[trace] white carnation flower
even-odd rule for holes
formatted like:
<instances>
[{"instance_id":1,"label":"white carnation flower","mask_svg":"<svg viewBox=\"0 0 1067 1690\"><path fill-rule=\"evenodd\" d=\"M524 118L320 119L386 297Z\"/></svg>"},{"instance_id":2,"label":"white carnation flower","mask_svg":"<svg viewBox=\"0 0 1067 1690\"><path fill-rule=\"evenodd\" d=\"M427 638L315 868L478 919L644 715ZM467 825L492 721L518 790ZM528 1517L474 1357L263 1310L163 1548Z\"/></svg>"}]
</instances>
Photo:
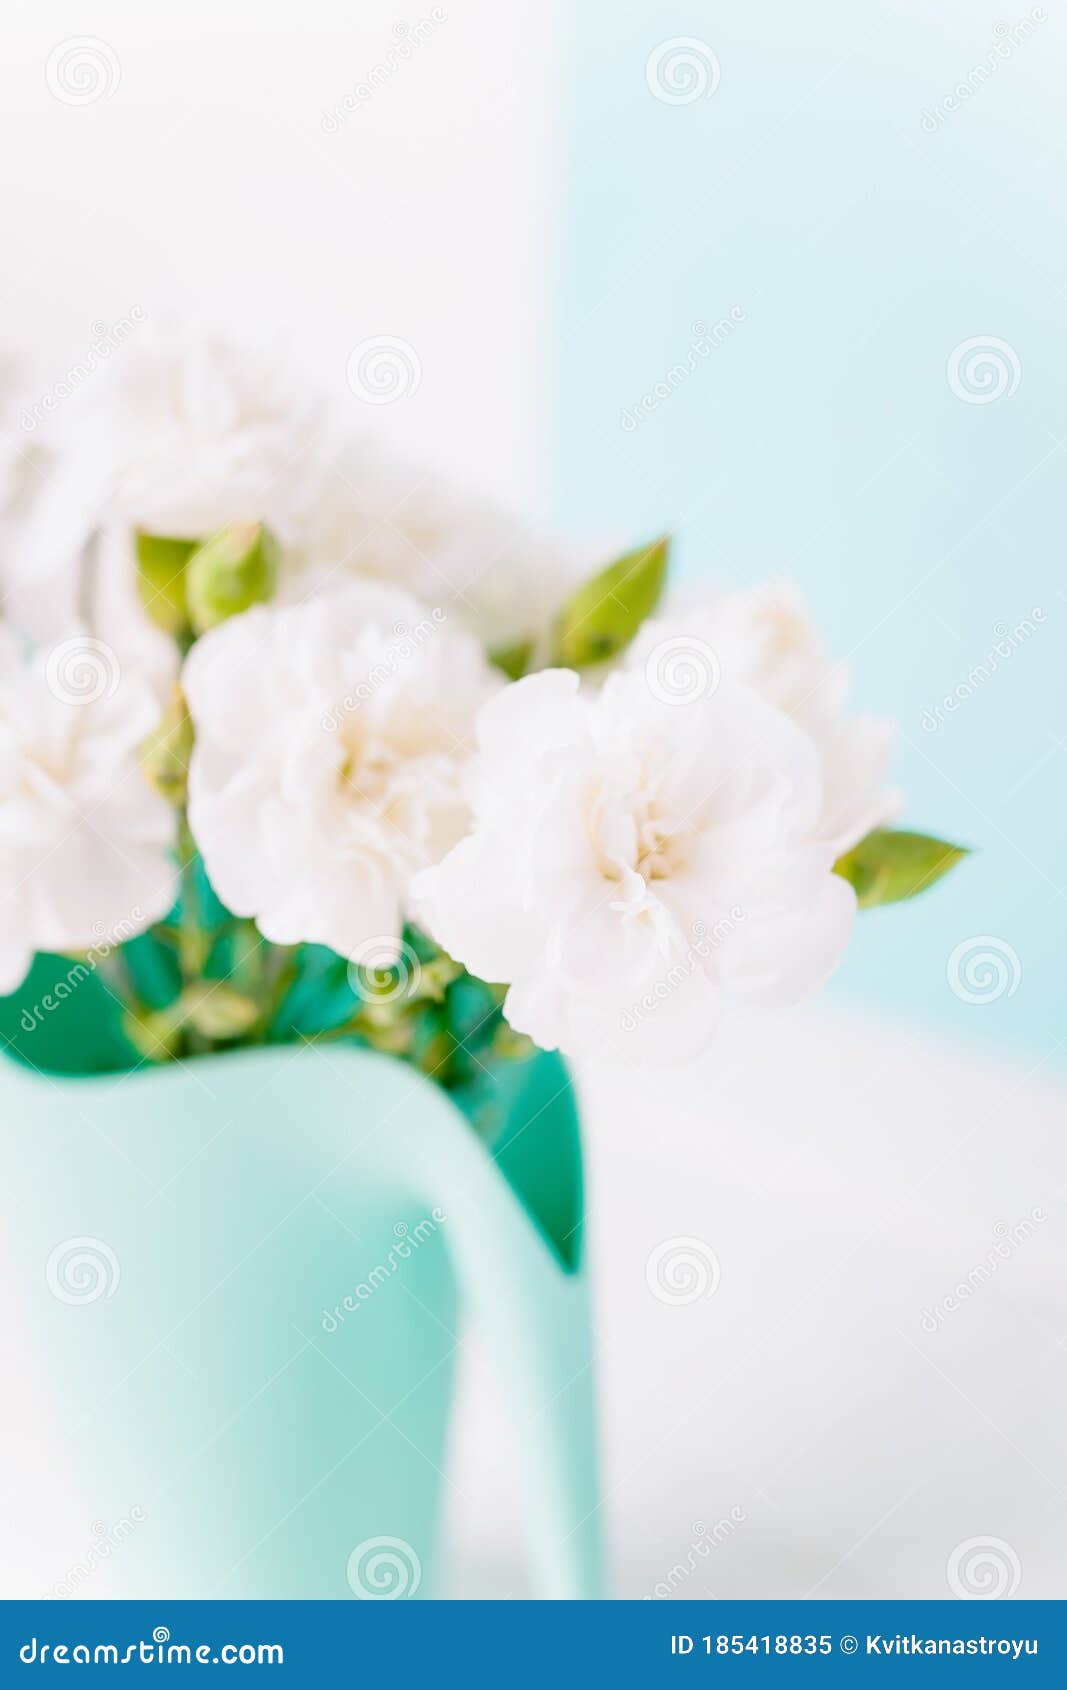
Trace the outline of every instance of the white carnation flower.
<instances>
[{"instance_id":1,"label":"white carnation flower","mask_svg":"<svg viewBox=\"0 0 1067 1690\"><path fill-rule=\"evenodd\" d=\"M190 770L190 823L218 895L238 915L254 917L266 938L279 943L318 942L354 958L367 939L399 940L413 872L435 862L464 834L470 818L466 788L476 711L501 682L474 640L406 594L368 582L352 583L298 606L259 606L214 628L194 646L184 666L183 683L197 734Z\"/></svg>"},{"instance_id":2,"label":"white carnation flower","mask_svg":"<svg viewBox=\"0 0 1067 1690\"><path fill-rule=\"evenodd\" d=\"M133 530L198 541L233 521L266 521L284 548L280 599L295 603L352 577L376 579L448 608L450 620L468 626L490 650L530 641L538 658L545 656L549 630L564 598L588 565L586 557L539 533L475 489L465 488L382 444L371 432L343 426L339 410L305 394L271 362L221 340L206 340L172 327L145 326L127 341L86 395L59 419L63 432L48 481L13 558L8 597L28 608L35 628L54 606L74 603L77 562L95 531L104 529L103 563L112 601L122 603L141 632L131 646L141 664L158 660L158 638L135 595Z\"/></svg>"},{"instance_id":3,"label":"white carnation flower","mask_svg":"<svg viewBox=\"0 0 1067 1690\"><path fill-rule=\"evenodd\" d=\"M5 551L10 533L24 517L45 472L46 453L23 431L17 428L5 405L0 400L0 551Z\"/></svg>"},{"instance_id":4,"label":"white carnation flower","mask_svg":"<svg viewBox=\"0 0 1067 1690\"><path fill-rule=\"evenodd\" d=\"M151 676L164 696L176 667L173 642L151 621L140 599L136 578L135 530L198 541L231 522L265 520L287 545L307 534L311 510L321 493L332 443L317 406L279 375L274 364L221 340L202 339L174 326L143 326L55 420L55 435L38 451L39 471L19 520L3 534L0 587L5 615L37 642L49 640L76 615L103 631L125 664Z\"/></svg>"},{"instance_id":5,"label":"white carnation flower","mask_svg":"<svg viewBox=\"0 0 1067 1690\"><path fill-rule=\"evenodd\" d=\"M10 992L20 984L36 952L84 950L126 940L166 914L176 898L176 871L171 853L175 834L174 812L149 786L139 766L140 747L159 719L159 707L151 691L138 676L121 672L109 647L78 632L29 658L22 653L9 629L0 629L0 992Z\"/></svg>"},{"instance_id":6,"label":"white carnation flower","mask_svg":"<svg viewBox=\"0 0 1067 1690\"><path fill-rule=\"evenodd\" d=\"M320 408L280 372L277 363L220 339L205 338L172 324L141 328L115 356L71 441L79 462L75 472L99 489L102 517L157 534L190 539L202 538L233 521L266 521L286 543L300 533L322 469L318 453L324 439Z\"/></svg>"},{"instance_id":7,"label":"white carnation flower","mask_svg":"<svg viewBox=\"0 0 1067 1690\"><path fill-rule=\"evenodd\" d=\"M549 634L565 598L590 567L589 557L549 536L482 494L415 463L363 433L346 437L337 447L301 540L288 551L281 597L295 599L351 576L368 577L402 588L429 603L446 605L451 619L469 628L490 651L501 651L529 642L533 662L546 660Z\"/></svg>"},{"instance_id":8,"label":"white carnation flower","mask_svg":"<svg viewBox=\"0 0 1067 1690\"><path fill-rule=\"evenodd\" d=\"M548 670L512 685L484 708L479 721L480 765L473 832L415 885L431 932L450 953L485 980L511 983L504 1010L511 1024L543 1046L582 1056L606 1047L649 1062L687 1058L706 1048L725 1010L734 1005L791 1004L817 987L837 963L850 933L856 903L851 887L831 872L835 849L816 837L823 803L817 755L809 737L750 689L727 682L683 711L656 697L640 672L617 672L598 693L583 693L572 671Z\"/></svg>"},{"instance_id":9,"label":"white carnation flower","mask_svg":"<svg viewBox=\"0 0 1067 1690\"><path fill-rule=\"evenodd\" d=\"M131 533L115 525L96 528L92 506L77 503L78 491L51 462L44 461L35 498L25 519L13 525L0 539L0 604L5 621L33 646L50 646L69 627L79 622L102 632L125 672L135 672L151 683L160 703L168 696L180 660L175 642L147 617L137 586Z\"/></svg>"},{"instance_id":10,"label":"white carnation flower","mask_svg":"<svg viewBox=\"0 0 1067 1690\"><path fill-rule=\"evenodd\" d=\"M846 665L831 662L795 588L776 581L750 592L724 593L646 623L628 654L627 667L643 669L650 685L682 704L713 689L722 680L744 683L787 714L811 737L819 757L824 798L817 834L841 854L896 813L900 799L885 786L895 731L890 723L848 713L850 673Z\"/></svg>"}]
</instances>

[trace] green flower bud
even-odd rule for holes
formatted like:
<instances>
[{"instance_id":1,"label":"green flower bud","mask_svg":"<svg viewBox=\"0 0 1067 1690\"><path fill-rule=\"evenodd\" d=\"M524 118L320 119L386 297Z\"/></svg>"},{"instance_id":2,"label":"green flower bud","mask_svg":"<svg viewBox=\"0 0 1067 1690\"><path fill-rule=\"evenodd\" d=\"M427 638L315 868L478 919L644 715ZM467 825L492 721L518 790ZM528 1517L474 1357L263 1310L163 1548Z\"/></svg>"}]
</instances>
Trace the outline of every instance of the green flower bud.
<instances>
[{"instance_id":1,"label":"green flower bud","mask_svg":"<svg viewBox=\"0 0 1067 1690\"><path fill-rule=\"evenodd\" d=\"M507 1022L501 1022L495 1031L491 1047L491 1054L500 1060L510 1062L524 1062L536 1054L537 1048L528 1035L516 1032Z\"/></svg>"},{"instance_id":2,"label":"green flower bud","mask_svg":"<svg viewBox=\"0 0 1067 1690\"><path fill-rule=\"evenodd\" d=\"M412 1052L414 1038L414 1016L411 1004L390 1004L376 1005L367 1002L353 1019L352 1030L374 1049L396 1056L407 1056Z\"/></svg>"},{"instance_id":3,"label":"green flower bud","mask_svg":"<svg viewBox=\"0 0 1067 1690\"><path fill-rule=\"evenodd\" d=\"M185 586L185 569L198 544L196 540L159 536L139 530L135 534L135 547L138 591L148 616L169 635L180 636L188 629Z\"/></svg>"},{"instance_id":4,"label":"green flower bud","mask_svg":"<svg viewBox=\"0 0 1067 1690\"><path fill-rule=\"evenodd\" d=\"M188 1022L198 1033L212 1040L236 1039L250 1030L259 1015L257 1004L250 998L224 984L205 980L189 988L184 996L183 1005Z\"/></svg>"},{"instance_id":5,"label":"green flower bud","mask_svg":"<svg viewBox=\"0 0 1067 1690\"><path fill-rule=\"evenodd\" d=\"M208 539L193 554L186 567L185 588L189 619L197 635L258 603L268 601L274 594L280 563L280 549L275 538L263 523L236 523L222 529Z\"/></svg>"},{"instance_id":6,"label":"green flower bud","mask_svg":"<svg viewBox=\"0 0 1067 1690\"><path fill-rule=\"evenodd\" d=\"M175 686L171 698L159 723L144 745L141 756L141 766L150 784L173 805L180 808L186 803L188 767L193 747L193 728L180 687Z\"/></svg>"},{"instance_id":7,"label":"green flower bud","mask_svg":"<svg viewBox=\"0 0 1067 1690\"><path fill-rule=\"evenodd\" d=\"M174 1059L178 1053L181 1041L181 1018L172 1007L158 1011L142 1011L128 1010L123 1017L123 1029L126 1037L145 1061L162 1062Z\"/></svg>"},{"instance_id":8,"label":"green flower bud","mask_svg":"<svg viewBox=\"0 0 1067 1690\"><path fill-rule=\"evenodd\" d=\"M463 967L444 952L421 966L418 984L419 995L430 999L437 1003L443 1003L448 986L464 973Z\"/></svg>"},{"instance_id":9,"label":"green flower bud","mask_svg":"<svg viewBox=\"0 0 1067 1690\"><path fill-rule=\"evenodd\" d=\"M534 642L528 640L516 642L510 646L492 649L488 654L490 662L499 669L511 680L515 681L524 677L529 670L534 654Z\"/></svg>"}]
</instances>

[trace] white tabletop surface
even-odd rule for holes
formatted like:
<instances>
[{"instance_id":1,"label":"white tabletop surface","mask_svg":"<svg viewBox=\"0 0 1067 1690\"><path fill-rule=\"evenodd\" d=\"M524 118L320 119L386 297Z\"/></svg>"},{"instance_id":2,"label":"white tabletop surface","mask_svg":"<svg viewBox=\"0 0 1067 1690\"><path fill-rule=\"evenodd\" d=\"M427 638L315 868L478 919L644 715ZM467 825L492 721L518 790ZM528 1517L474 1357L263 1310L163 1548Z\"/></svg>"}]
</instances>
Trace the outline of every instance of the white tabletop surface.
<instances>
[{"instance_id":1,"label":"white tabletop surface","mask_svg":"<svg viewBox=\"0 0 1067 1690\"><path fill-rule=\"evenodd\" d=\"M991 1058L858 1013L824 1006L743 1030L696 1068L669 1075L600 1070L583 1075L603 1440L604 1524L617 1597L946 1597L950 1557L973 1579L1030 1598L1067 1595L1067 1166L1067 1084L1052 1060ZM495 1404L493 1382L473 1335L467 1353L452 1465L450 1586L456 1595L525 1595L515 1443ZM713 1296L666 1305L649 1292L645 1267L655 1247L682 1236L704 1242L717 1256L722 1275Z\"/></svg>"}]
</instances>

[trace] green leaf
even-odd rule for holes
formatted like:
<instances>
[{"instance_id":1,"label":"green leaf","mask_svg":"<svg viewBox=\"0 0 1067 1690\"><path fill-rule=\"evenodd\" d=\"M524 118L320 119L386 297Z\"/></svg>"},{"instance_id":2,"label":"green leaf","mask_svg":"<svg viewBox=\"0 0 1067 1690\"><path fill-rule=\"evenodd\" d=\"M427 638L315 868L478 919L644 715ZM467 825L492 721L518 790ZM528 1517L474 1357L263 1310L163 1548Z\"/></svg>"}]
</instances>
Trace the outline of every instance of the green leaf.
<instances>
[{"instance_id":1,"label":"green leaf","mask_svg":"<svg viewBox=\"0 0 1067 1690\"><path fill-rule=\"evenodd\" d=\"M138 590L146 610L156 624L171 635L179 635L186 629L188 621L185 587L185 568L199 541L161 536L137 530L135 536Z\"/></svg>"},{"instance_id":2,"label":"green leaf","mask_svg":"<svg viewBox=\"0 0 1067 1690\"><path fill-rule=\"evenodd\" d=\"M853 886L861 909L902 901L915 896L932 885L969 853L966 847L956 846L935 837L907 831L882 828L874 830L835 863L834 870Z\"/></svg>"},{"instance_id":3,"label":"green leaf","mask_svg":"<svg viewBox=\"0 0 1067 1690\"><path fill-rule=\"evenodd\" d=\"M612 658L632 641L638 629L658 604L666 577L670 539L665 536L616 560L576 590L564 606L556 631L554 661L564 667L579 668Z\"/></svg>"}]
</instances>

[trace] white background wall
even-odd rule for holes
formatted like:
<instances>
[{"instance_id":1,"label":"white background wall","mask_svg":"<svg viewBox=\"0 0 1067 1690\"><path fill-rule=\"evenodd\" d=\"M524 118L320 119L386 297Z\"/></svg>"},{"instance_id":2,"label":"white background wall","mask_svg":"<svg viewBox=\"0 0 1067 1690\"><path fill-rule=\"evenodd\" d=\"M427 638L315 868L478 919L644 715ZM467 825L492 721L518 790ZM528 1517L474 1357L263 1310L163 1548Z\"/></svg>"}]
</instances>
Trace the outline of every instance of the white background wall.
<instances>
[{"instance_id":1,"label":"white background wall","mask_svg":"<svg viewBox=\"0 0 1067 1690\"><path fill-rule=\"evenodd\" d=\"M170 307L291 353L326 392L357 407L344 381L351 346L369 336L396 335L416 348L423 372L419 391L369 418L398 437L516 497L530 498L552 324L543 293L558 62L549 9L524 1L502 9L484 0L450 0L435 13L443 18L354 111L338 110L435 7L313 0L294 6L198 0L177 9L144 8L127 0L94 0L92 7L50 1L7 16L0 80L0 171L6 259L0 279L0 346L18 354L35 382L47 388L88 351L96 325L111 325L137 306L150 313ZM57 45L89 35L95 42L80 55L87 76L112 92L85 104L65 103L53 90L76 75L48 62Z\"/></svg>"}]
</instances>

